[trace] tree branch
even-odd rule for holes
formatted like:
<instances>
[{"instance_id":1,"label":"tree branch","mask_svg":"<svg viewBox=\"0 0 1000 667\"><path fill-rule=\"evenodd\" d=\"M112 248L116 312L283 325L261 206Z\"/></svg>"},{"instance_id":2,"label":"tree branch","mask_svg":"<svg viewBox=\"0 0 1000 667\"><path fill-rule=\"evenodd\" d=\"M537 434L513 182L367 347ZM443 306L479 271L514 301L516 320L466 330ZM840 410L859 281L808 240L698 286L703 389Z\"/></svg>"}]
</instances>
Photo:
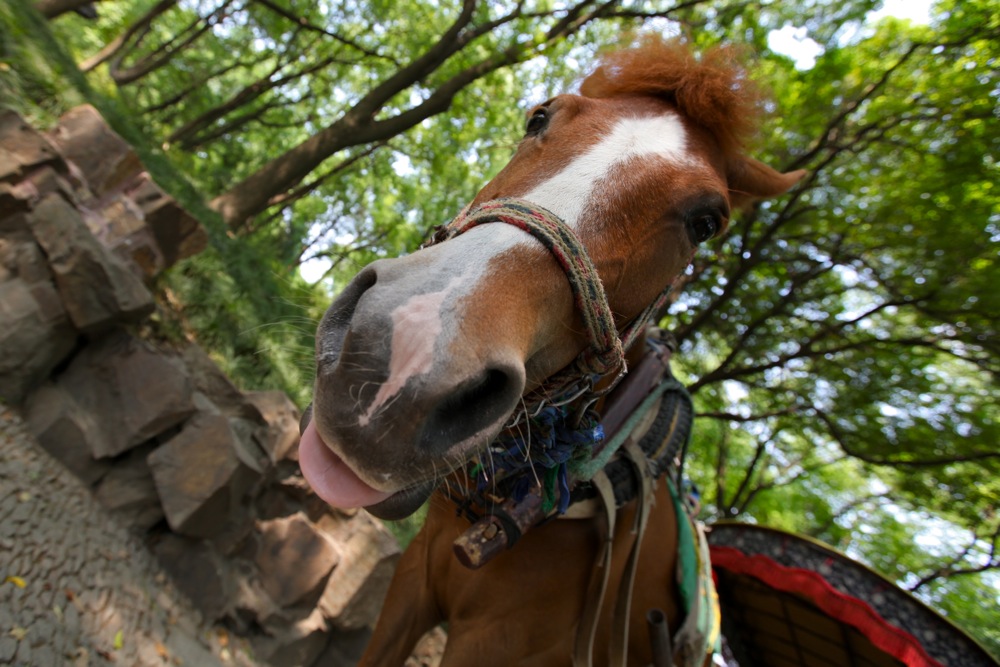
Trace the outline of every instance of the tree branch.
<instances>
[{"instance_id":1,"label":"tree branch","mask_svg":"<svg viewBox=\"0 0 1000 667\"><path fill-rule=\"evenodd\" d=\"M812 411L825 425L829 434L843 451L850 456L874 465L898 467L932 467L948 465L956 463L982 461L993 459L1000 459L1000 451L984 451L965 454L956 454L948 456L907 459L896 459L875 457L860 450L849 443L849 438L832 417L819 408L814 407Z\"/></svg>"},{"instance_id":2,"label":"tree branch","mask_svg":"<svg viewBox=\"0 0 1000 667\"><path fill-rule=\"evenodd\" d=\"M122 63L126 54L120 49L110 61L109 72L116 85L123 86L134 82L166 64L179 52L194 42L207 32L220 20L225 17L229 6L233 0L227 0L204 19L198 18L157 49L131 66L123 68ZM136 37L131 48L136 48L148 32L149 26L148 28ZM185 39L178 39L186 33L190 33Z\"/></svg>"},{"instance_id":3,"label":"tree branch","mask_svg":"<svg viewBox=\"0 0 1000 667\"><path fill-rule=\"evenodd\" d=\"M255 3L287 19L297 26L329 37L367 56L388 61L398 66L400 64L393 59L373 51L350 39L317 25L269 0L251 0Z\"/></svg>"},{"instance_id":4,"label":"tree branch","mask_svg":"<svg viewBox=\"0 0 1000 667\"><path fill-rule=\"evenodd\" d=\"M88 72L110 59L116 56L133 37L140 39L150 30L152 22L158 17L176 5L177 0L161 0L148 11L119 36L110 42L96 54L85 60L80 65L80 71Z\"/></svg>"},{"instance_id":5,"label":"tree branch","mask_svg":"<svg viewBox=\"0 0 1000 667\"><path fill-rule=\"evenodd\" d=\"M961 567L959 566L971 552L977 543L982 539L974 531L971 539L964 549L952 558L948 564L941 566L919 580L908 588L909 592L914 592L938 579L981 573L1000 568L1000 554L998 554L998 541L1000 541L1000 523L999 521L990 539L991 548L986 560L982 565Z\"/></svg>"}]
</instances>

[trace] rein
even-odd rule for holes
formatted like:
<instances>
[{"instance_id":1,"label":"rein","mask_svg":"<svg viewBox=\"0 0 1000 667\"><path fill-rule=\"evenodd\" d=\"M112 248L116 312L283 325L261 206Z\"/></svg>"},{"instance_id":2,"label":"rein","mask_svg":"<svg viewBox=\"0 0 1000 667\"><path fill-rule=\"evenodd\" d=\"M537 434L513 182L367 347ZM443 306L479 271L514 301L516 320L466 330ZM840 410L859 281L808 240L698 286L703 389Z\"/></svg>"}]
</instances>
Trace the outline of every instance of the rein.
<instances>
[{"instance_id":1,"label":"rein","mask_svg":"<svg viewBox=\"0 0 1000 667\"><path fill-rule=\"evenodd\" d=\"M524 532L554 517L581 518L588 516L596 504L616 510L639 496L644 476L655 480L666 474L678 488L681 484L683 463L694 414L691 398L669 369L671 347L657 339L655 329L647 340L647 352L637 366L607 400L601 423L586 428L581 432L601 438L578 448L566 460L564 447L557 447L555 452L543 450L546 434L530 435L537 428L529 422L528 435L502 435L497 442L516 442L509 452L492 445L491 478L487 479L483 464L476 462L468 472L475 488L443 488L444 492L473 525L455 541L455 554L464 565L476 570L504 550L511 548ZM510 468L502 467L505 460L517 460L521 465ZM621 455L630 450L642 457ZM544 467L554 460L552 467Z\"/></svg>"}]
</instances>

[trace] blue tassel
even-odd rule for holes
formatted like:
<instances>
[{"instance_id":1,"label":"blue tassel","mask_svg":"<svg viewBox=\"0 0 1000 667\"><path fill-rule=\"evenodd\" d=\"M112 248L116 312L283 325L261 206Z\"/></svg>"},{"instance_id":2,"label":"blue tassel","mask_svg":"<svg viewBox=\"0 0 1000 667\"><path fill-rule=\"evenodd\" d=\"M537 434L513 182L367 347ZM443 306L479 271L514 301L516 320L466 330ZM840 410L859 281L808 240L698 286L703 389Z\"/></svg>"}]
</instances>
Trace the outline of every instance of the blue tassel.
<instances>
[{"instance_id":1,"label":"blue tassel","mask_svg":"<svg viewBox=\"0 0 1000 667\"><path fill-rule=\"evenodd\" d=\"M494 441L490 467L496 479L488 480L484 466L479 468L476 475L477 489L482 493L491 482L504 486L507 493L516 501L522 500L536 480L555 477L556 483L544 490L544 506L555 507L560 515L568 509L570 497L567 463L571 460L590 457L595 447L604 440L604 430L594 413L586 414L583 428L574 428L568 424L568 411L564 408L548 407L529 421L530 438L515 434L503 436Z\"/></svg>"}]
</instances>

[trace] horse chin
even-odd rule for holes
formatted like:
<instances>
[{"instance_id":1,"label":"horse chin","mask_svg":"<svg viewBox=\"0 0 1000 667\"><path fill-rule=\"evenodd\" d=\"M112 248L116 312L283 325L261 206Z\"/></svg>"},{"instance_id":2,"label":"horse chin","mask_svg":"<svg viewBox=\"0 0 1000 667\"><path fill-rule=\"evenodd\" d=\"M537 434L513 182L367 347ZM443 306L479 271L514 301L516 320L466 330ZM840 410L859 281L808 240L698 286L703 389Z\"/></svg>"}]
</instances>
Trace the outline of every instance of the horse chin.
<instances>
[{"instance_id":1,"label":"horse chin","mask_svg":"<svg viewBox=\"0 0 1000 667\"><path fill-rule=\"evenodd\" d=\"M379 519L393 521L403 519L413 514L427 501L437 486L437 481L432 480L401 490L383 501L363 508L368 512Z\"/></svg>"}]
</instances>

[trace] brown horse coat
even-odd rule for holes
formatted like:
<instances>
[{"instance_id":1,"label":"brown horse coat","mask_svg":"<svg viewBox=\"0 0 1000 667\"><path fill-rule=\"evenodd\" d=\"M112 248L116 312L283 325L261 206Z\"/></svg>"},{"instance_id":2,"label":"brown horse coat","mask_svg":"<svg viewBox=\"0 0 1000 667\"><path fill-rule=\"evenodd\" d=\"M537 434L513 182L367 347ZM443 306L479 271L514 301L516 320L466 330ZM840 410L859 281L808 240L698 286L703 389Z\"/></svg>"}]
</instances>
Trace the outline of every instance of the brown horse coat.
<instances>
[{"instance_id":1,"label":"brown horse coat","mask_svg":"<svg viewBox=\"0 0 1000 667\"><path fill-rule=\"evenodd\" d=\"M317 330L317 366L313 418L303 432L299 459L308 482L329 504L364 508L385 519L415 512L447 475L484 453L531 392L545 392L545 383L591 345L562 268L536 239L507 224L483 224L452 239L404 257L376 262L363 269L330 308ZM509 164L474 198L472 208L503 198L517 198L552 212L578 238L598 274L619 331L681 275L699 245L726 230L731 209L787 191L804 173L782 174L742 153L758 104L730 50L721 49L696 57L684 44L651 37L604 57L601 67L583 82L580 95L560 95L531 110L525 136ZM445 620L450 634L444 665L568 665L600 539L598 521L553 521L525 535L515 548L476 572L464 570L451 556L451 544L467 525L435 494L425 528L404 555L363 665L400 665L420 633ZM641 548L631 625L629 664L645 665L651 655L642 617L651 606L664 609L672 625L678 622L678 592L674 579L676 520L661 483ZM630 507L625 507L615 530L610 590L616 590L630 536ZM595 660L605 665L611 603L606 605L596 640Z\"/></svg>"}]
</instances>

